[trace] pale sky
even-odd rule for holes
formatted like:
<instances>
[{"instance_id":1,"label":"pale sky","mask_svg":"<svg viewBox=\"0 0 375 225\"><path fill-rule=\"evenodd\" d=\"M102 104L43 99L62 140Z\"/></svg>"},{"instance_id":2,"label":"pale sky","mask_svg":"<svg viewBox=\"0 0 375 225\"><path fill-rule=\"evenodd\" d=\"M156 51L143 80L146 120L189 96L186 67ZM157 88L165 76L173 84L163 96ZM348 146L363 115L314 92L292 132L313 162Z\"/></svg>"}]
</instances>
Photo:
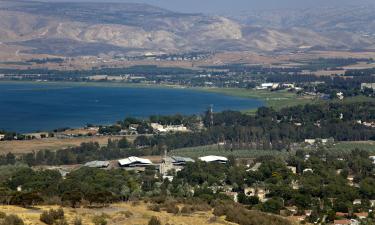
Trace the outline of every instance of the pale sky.
<instances>
[{"instance_id":1,"label":"pale sky","mask_svg":"<svg viewBox=\"0 0 375 225\"><path fill-rule=\"evenodd\" d=\"M375 4L375 0L77 0L76 1L93 2L126 2L147 3L164 8L182 12L200 12L209 13L230 12L234 12L254 10L264 9L307 8L319 6L336 6L344 4L357 5ZM75 1L75 0L44 0L47 1Z\"/></svg>"}]
</instances>

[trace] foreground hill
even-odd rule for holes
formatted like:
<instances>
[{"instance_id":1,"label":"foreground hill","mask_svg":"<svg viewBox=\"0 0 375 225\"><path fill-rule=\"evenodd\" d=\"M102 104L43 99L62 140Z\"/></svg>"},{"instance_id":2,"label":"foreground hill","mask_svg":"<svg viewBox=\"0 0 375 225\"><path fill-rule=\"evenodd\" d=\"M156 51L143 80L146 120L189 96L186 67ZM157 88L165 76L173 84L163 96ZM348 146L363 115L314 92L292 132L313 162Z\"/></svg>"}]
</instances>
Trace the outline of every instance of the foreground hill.
<instances>
[{"instance_id":1,"label":"foreground hill","mask_svg":"<svg viewBox=\"0 0 375 225\"><path fill-rule=\"evenodd\" d=\"M20 1L0 1L0 46L3 52L11 49L12 54L45 54L67 56L110 54L140 55L147 52L166 53L201 51L247 51L264 52L288 50L299 50L302 45L317 49L373 49L375 45L375 38L359 32L368 30L374 26L373 17L375 10L370 8L362 11L336 11L332 10L321 16L314 11L309 13L309 19L305 21L305 15L300 13L294 13L291 18L280 12L276 13L256 14L247 13L234 19L230 19L222 16L212 16L200 14L193 14L179 13L144 4L124 3L55 3ZM357 31L353 33L353 27L357 27ZM352 21L344 24L340 21Z\"/></svg>"}]
</instances>

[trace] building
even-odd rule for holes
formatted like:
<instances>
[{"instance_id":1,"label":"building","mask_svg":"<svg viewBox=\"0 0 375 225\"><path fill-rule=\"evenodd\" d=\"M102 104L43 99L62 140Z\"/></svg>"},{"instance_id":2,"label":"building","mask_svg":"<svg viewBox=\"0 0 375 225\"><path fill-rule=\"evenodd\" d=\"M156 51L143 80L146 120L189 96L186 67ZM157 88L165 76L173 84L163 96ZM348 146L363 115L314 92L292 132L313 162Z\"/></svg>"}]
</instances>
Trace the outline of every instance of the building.
<instances>
[{"instance_id":1,"label":"building","mask_svg":"<svg viewBox=\"0 0 375 225\"><path fill-rule=\"evenodd\" d=\"M168 172L172 170L179 171L183 169L183 165L184 166L189 162L195 162L193 159L185 157L173 156L169 157L166 156L163 158L163 162L160 164L159 169L160 174L164 175L162 176L167 176Z\"/></svg>"},{"instance_id":2,"label":"building","mask_svg":"<svg viewBox=\"0 0 375 225\"><path fill-rule=\"evenodd\" d=\"M263 163L256 163L255 165L248 170L246 171L254 171L252 172L258 171L260 167L262 164Z\"/></svg>"},{"instance_id":3,"label":"building","mask_svg":"<svg viewBox=\"0 0 375 225\"><path fill-rule=\"evenodd\" d=\"M189 130L185 126L181 124L182 125L167 125L165 126L158 123L151 123L150 126L154 129L152 130L156 131L160 133L173 132L186 132Z\"/></svg>"},{"instance_id":4,"label":"building","mask_svg":"<svg viewBox=\"0 0 375 225\"><path fill-rule=\"evenodd\" d=\"M260 187L248 187L244 189L244 194L247 196L254 196L258 197L261 202L265 202L267 200L266 195L270 192L264 188Z\"/></svg>"},{"instance_id":5,"label":"building","mask_svg":"<svg viewBox=\"0 0 375 225\"><path fill-rule=\"evenodd\" d=\"M106 168L108 167L110 163L107 161L90 161L92 162L88 162L84 164L85 167L96 168Z\"/></svg>"},{"instance_id":6,"label":"building","mask_svg":"<svg viewBox=\"0 0 375 225\"><path fill-rule=\"evenodd\" d=\"M297 168L294 166L288 166L287 168L292 171L293 174L296 174L297 172Z\"/></svg>"},{"instance_id":7,"label":"building","mask_svg":"<svg viewBox=\"0 0 375 225\"><path fill-rule=\"evenodd\" d=\"M344 95L343 92L340 92L336 93L336 95L339 100L343 100L344 99Z\"/></svg>"},{"instance_id":8,"label":"building","mask_svg":"<svg viewBox=\"0 0 375 225\"><path fill-rule=\"evenodd\" d=\"M361 87L362 90L366 88L370 89L375 90L375 83L363 83L362 82Z\"/></svg>"},{"instance_id":9,"label":"building","mask_svg":"<svg viewBox=\"0 0 375 225\"><path fill-rule=\"evenodd\" d=\"M210 163L213 162L220 163L224 164L228 162L228 159L225 157L219 156L209 155L211 156L207 156L201 157L198 159L204 162Z\"/></svg>"},{"instance_id":10,"label":"building","mask_svg":"<svg viewBox=\"0 0 375 225\"><path fill-rule=\"evenodd\" d=\"M0 134L0 141L4 140L5 138L5 134Z\"/></svg>"},{"instance_id":11,"label":"building","mask_svg":"<svg viewBox=\"0 0 375 225\"><path fill-rule=\"evenodd\" d=\"M190 162L194 163L196 161L192 159L187 157L171 156L172 164L176 166L186 165L186 163Z\"/></svg>"},{"instance_id":12,"label":"building","mask_svg":"<svg viewBox=\"0 0 375 225\"><path fill-rule=\"evenodd\" d=\"M238 202L238 193L236 192L225 192L222 194L224 194L229 197L235 202Z\"/></svg>"},{"instance_id":13,"label":"building","mask_svg":"<svg viewBox=\"0 0 375 225\"><path fill-rule=\"evenodd\" d=\"M118 162L120 167L144 167L152 165L152 162L148 159L136 157L132 156L134 157L129 157L124 159L118 160Z\"/></svg>"}]
</instances>

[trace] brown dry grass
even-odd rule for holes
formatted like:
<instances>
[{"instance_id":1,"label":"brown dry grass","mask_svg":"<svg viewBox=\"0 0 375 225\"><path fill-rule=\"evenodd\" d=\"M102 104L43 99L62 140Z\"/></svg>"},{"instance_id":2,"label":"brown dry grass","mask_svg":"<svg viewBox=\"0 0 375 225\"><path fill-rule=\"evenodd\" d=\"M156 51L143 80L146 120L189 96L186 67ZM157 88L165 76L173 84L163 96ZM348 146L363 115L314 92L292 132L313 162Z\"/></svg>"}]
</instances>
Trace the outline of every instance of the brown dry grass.
<instances>
[{"instance_id":1,"label":"brown dry grass","mask_svg":"<svg viewBox=\"0 0 375 225\"><path fill-rule=\"evenodd\" d=\"M98 137L97 136L93 137L87 137L67 139L59 139L55 138L39 139L23 141L0 141L0 154L5 154L9 152L16 154L26 153L35 151L36 152L40 150L56 150L61 149L78 146L82 143L87 142L97 142L101 145L107 144L109 138L114 139L112 140L119 139L122 137L114 136L109 137L107 136L102 136Z\"/></svg>"},{"instance_id":2,"label":"brown dry grass","mask_svg":"<svg viewBox=\"0 0 375 225\"><path fill-rule=\"evenodd\" d=\"M69 224L72 224L75 218L78 217L82 218L83 225L93 225L92 220L94 216L104 214L109 216L108 224L113 225L122 225L127 224L136 225L147 225L149 220L153 216L158 217L163 224L188 225L203 225L207 224L216 225L228 225L235 224L227 222L222 218L218 218L211 220L214 216L211 211L195 213L189 216L169 214L163 211L161 212L156 212L148 210L148 205L143 203L135 205L128 203L122 203L118 204L114 204L105 208L94 209L82 208L76 209L68 208L64 208L64 211ZM22 218L27 225L44 225L39 221L39 217L43 210L55 209L59 206L41 206L36 209L26 209L14 206L0 206L0 212L4 212L8 214L16 214ZM131 216L127 218L126 216L127 212L131 212Z\"/></svg>"}]
</instances>

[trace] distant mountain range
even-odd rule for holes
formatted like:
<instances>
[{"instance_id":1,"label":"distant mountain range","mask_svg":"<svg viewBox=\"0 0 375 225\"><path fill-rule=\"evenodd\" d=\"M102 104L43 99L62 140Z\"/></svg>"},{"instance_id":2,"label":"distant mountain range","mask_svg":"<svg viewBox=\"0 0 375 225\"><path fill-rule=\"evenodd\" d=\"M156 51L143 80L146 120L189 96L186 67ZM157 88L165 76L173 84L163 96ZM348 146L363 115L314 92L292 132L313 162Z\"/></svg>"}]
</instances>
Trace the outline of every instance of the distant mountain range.
<instances>
[{"instance_id":1,"label":"distant mountain range","mask_svg":"<svg viewBox=\"0 0 375 225\"><path fill-rule=\"evenodd\" d=\"M0 44L13 47L19 47L22 53L73 56L107 54L119 54L132 55L143 54L147 52L162 53L169 53L203 51L251 51L264 53L278 51L294 51L300 49L316 49L375 50L375 7L347 7L305 10L250 12L237 15L219 16L179 13L144 4L122 3L54 3L23 1L0 1Z\"/></svg>"}]
</instances>

